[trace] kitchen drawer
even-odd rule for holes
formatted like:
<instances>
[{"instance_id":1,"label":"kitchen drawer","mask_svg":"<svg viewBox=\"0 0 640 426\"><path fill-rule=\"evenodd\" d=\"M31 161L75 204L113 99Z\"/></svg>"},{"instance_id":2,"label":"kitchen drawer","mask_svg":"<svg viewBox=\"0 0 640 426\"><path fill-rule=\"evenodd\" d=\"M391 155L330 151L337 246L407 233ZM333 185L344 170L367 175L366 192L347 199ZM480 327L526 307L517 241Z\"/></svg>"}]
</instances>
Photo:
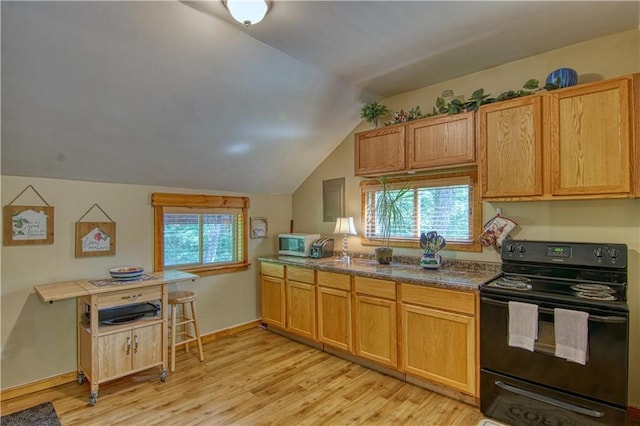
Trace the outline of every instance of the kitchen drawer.
<instances>
[{"instance_id":1,"label":"kitchen drawer","mask_svg":"<svg viewBox=\"0 0 640 426\"><path fill-rule=\"evenodd\" d=\"M98 305L99 308L106 307L110 307L135 303L155 301L162 299L162 284L154 286L115 291L97 295Z\"/></svg>"},{"instance_id":2,"label":"kitchen drawer","mask_svg":"<svg viewBox=\"0 0 640 426\"><path fill-rule=\"evenodd\" d=\"M475 294L471 292L458 291L445 289L406 284L402 284L402 302L406 303L419 305L471 315L475 315Z\"/></svg>"},{"instance_id":3,"label":"kitchen drawer","mask_svg":"<svg viewBox=\"0 0 640 426\"><path fill-rule=\"evenodd\" d=\"M357 276L355 279L355 289L358 294L364 294L390 300L396 300L396 289L395 282L391 281L361 277Z\"/></svg>"},{"instance_id":4,"label":"kitchen drawer","mask_svg":"<svg viewBox=\"0 0 640 426\"><path fill-rule=\"evenodd\" d=\"M315 271L312 269L308 269L296 267L286 266L286 272L287 280L289 280L311 284L315 284Z\"/></svg>"},{"instance_id":5,"label":"kitchen drawer","mask_svg":"<svg viewBox=\"0 0 640 426\"><path fill-rule=\"evenodd\" d=\"M318 271L318 285L328 287L350 291L351 290L350 279L350 275L334 273L330 272L322 271Z\"/></svg>"},{"instance_id":6,"label":"kitchen drawer","mask_svg":"<svg viewBox=\"0 0 640 426\"><path fill-rule=\"evenodd\" d=\"M261 262L261 274L280 278L284 278L284 265L278 264L269 263Z\"/></svg>"}]
</instances>

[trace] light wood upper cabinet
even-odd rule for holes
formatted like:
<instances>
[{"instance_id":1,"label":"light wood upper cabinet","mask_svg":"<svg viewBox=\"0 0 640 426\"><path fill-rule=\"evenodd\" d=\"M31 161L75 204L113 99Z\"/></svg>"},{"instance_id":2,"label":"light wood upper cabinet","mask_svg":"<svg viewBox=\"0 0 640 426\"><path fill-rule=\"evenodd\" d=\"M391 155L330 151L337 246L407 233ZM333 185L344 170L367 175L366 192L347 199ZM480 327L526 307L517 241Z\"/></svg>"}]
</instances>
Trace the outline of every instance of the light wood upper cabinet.
<instances>
[{"instance_id":1,"label":"light wood upper cabinet","mask_svg":"<svg viewBox=\"0 0 640 426\"><path fill-rule=\"evenodd\" d=\"M376 176L387 174L462 166L475 165L475 112L468 112L455 115L445 115L425 118L409 122L358 133L355 136L355 176Z\"/></svg>"},{"instance_id":2,"label":"light wood upper cabinet","mask_svg":"<svg viewBox=\"0 0 640 426\"><path fill-rule=\"evenodd\" d=\"M481 193L483 198L498 197L522 197L542 195L542 131L542 98L538 96L531 96L488 105L480 109L478 116L478 125L479 163L481 170Z\"/></svg>"},{"instance_id":3,"label":"light wood upper cabinet","mask_svg":"<svg viewBox=\"0 0 640 426\"><path fill-rule=\"evenodd\" d=\"M362 176L391 173L401 171L405 168L405 127L401 125L395 125L358 133L355 136L355 176Z\"/></svg>"},{"instance_id":4,"label":"light wood upper cabinet","mask_svg":"<svg viewBox=\"0 0 640 426\"><path fill-rule=\"evenodd\" d=\"M478 114L479 169L481 174L482 196L484 200L536 200L640 197L640 133L640 126L634 117L640 110L640 73L635 75L580 85L487 105L481 107Z\"/></svg>"},{"instance_id":5,"label":"light wood upper cabinet","mask_svg":"<svg viewBox=\"0 0 640 426\"><path fill-rule=\"evenodd\" d=\"M630 111L630 79L622 78L566 89L557 93L551 93L550 108L551 125L550 134L551 164L551 190L553 195L598 194L628 193L630 189L630 152L631 144Z\"/></svg>"},{"instance_id":6,"label":"light wood upper cabinet","mask_svg":"<svg viewBox=\"0 0 640 426\"><path fill-rule=\"evenodd\" d=\"M475 128L474 112L466 112L461 114L441 116L411 122L406 125L406 144L408 148L408 162L407 166L409 170L422 169L451 165L473 164L475 160Z\"/></svg>"}]
</instances>

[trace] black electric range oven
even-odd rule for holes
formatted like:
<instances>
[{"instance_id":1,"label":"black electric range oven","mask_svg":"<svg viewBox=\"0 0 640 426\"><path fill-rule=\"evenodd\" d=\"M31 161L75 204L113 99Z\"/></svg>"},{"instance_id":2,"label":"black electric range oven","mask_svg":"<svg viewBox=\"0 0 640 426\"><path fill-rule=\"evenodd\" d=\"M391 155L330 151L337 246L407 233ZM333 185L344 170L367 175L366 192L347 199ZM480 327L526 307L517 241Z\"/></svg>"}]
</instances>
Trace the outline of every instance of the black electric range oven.
<instances>
[{"instance_id":1,"label":"black electric range oven","mask_svg":"<svg viewBox=\"0 0 640 426\"><path fill-rule=\"evenodd\" d=\"M513 425L626 425L628 366L629 314L626 297L627 275L627 247L623 244L574 243L512 240L502 246L502 275L481 286L480 293L480 391L481 411L488 416ZM586 342L586 356L578 361L556 356L556 330L555 317L562 313L555 309L581 313L585 327L576 330ZM532 349L509 345L510 313L516 304L511 302L518 302L537 311L537 333Z\"/></svg>"}]
</instances>

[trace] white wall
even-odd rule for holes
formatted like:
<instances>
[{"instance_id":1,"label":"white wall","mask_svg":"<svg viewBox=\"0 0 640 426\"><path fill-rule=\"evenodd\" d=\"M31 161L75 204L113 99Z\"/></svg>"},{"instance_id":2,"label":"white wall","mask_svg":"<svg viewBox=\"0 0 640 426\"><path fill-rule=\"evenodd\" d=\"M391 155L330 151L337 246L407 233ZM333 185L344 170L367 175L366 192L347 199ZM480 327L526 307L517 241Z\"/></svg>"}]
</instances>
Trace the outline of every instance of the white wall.
<instances>
[{"instance_id":1,"label":"white wall","mask_svg":"<svg viewBox=\"0 0 640 426\"><path fill-rule=\"evenodd\" d=\"M196 290L201 333L205 334L260 319L258 273L257 257L272 254L277 250L274 235L288 231L291 215L291 196L278 194L241 194L162 187L84 182L63 180L2 176L2 206L8 205L27 185L32 185L55 210L54 229L54 243L50 245L20 246L2 246L1 251L1 332L2 346L0 387L4 389L76 370L75 298L49 304L42 302L32 288L36 285L79 279L107 277L109 268L127 265L139 265L151 272L153 264L153 208L150 203L151 193L158 192L221 194L248 196L250 200L249 216L268 218L268 239L249 239L249 261L253 264L247 271L210 276L179 285ZM96 202L116 223L116 256L75 258L75 223ZM43 205L29 189L14 205ZM95 208L83 221L108 221Z\"/></svg>"},{"instance_id":2,"label":"white wall","mask_svg":"<svg viewBox=\"0 0 640 426\"><path fill-rule=\"evenodd\" d=\"M632 405L640 407L640 199L625 200L483 203L483 217L485 221L494 216L498 207L503 208L503 214L513 219L521 226L511 235L515 238L566 241L583 241L627 243L629 251L629 274L628 297L631 314L631 328L629 390L629 400ZM393 111L406 110L417 105L425 112L431 111L437 97L446 89L453 89L456 95L470 96L475 89L484 88L486 93L495 96L506 90L518 90L528 79L535 78L543 83L547 74L557 68L570 67L578 70L580 83L640 72L640 29L637 29L589 41L542 54L392 97L381 101ZM340 236L331 235L334 224L322 222L322 180L346 177L346 216L353 216L359 233L361 212L359 183L362 179L354 177L353 133L346 137L330 156L315 170L293 195L293 218L298 227L308 232L319 232L340 242ZM444 257L499 262L499 254L491 248L478 253L444 251ZM373 252L372 246L361 246L359 235L348 239L349 251ZM395 249L393 253L419 256L421 251L412 249ZM370 129L369 123L362 123L354 132Z\"/></svg>"}]
</instances>

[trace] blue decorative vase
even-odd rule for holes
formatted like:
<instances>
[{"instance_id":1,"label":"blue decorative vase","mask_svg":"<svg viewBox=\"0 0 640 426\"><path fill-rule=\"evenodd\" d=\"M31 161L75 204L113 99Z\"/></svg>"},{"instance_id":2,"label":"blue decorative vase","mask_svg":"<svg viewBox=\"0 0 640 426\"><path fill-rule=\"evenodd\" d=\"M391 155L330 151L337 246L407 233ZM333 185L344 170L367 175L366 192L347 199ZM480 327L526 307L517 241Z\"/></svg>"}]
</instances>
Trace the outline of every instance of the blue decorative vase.
<instances>
[{"instance_id":1,"label":"blue decorative vase","mask_svg":"<svg viewBox=\"0 0 640 426\"><path fill-rule=\"evenodd\" d=\"M427 253L425 252L422 257L420 261L421 266L426 269L435 269L439 268L442 264L442 257L437 253Z\"/></svg>"},{"instance_id":2,"label":"blue decorative vase","mask_svg":"<svg viewBox=\"0 0 640 426\"><path fill-rule=\"evenodd\" d=\"M560 88L568 87L576 85L578 81L578 76L577 72L573 69L569 68L559 68L550 73L547 77L546 83L551 84L559 84Z\"/></svg>"}]
</instances>

